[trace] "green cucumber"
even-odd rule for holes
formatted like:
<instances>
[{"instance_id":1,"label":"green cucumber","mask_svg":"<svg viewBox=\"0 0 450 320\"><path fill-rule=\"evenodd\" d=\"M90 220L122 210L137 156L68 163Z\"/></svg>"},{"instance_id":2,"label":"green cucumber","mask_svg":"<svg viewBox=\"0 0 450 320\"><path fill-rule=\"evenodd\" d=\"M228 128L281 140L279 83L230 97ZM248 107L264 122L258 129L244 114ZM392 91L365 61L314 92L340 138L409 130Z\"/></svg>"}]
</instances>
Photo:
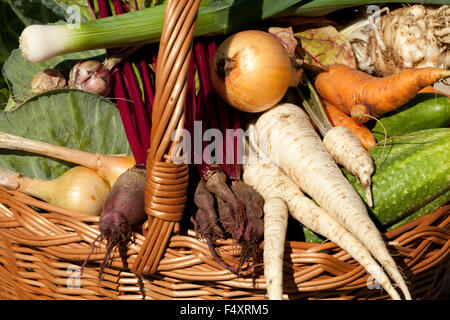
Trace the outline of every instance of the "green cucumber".
<instances>
[{"instance_id":1,"label":"green cucumber","mask_svg":"<svg viewBox=\"0 0 450 320\"><path fill-rule=\"evenodd\" d=\"M396 228L401 226L402 225L415 220L416 219L428 214L432 213L444 205L449 201L450 197L450 189L447 189L446 191L441 194L437 196L437 198L418 210L414 213L406 217L398 222L387 228L388 231Z\"/></svg>"},{"instance_id":2,"label":"green cucumber","mask_svg":"<svg viewBox=\"0 0 450 320\"><path fill-rule=\"evenodd\" d=\"M403 136L416 131L428 129L445 127L450 124L450 98L444 95L432 93L420 93L402 107L380 118L371 130L376 140L381 142L386 137Z\"/></svg>"},{"instance_id":3,"label":"green cucumber","mask_svg":"<svg viewBox=\"0 0 450 320\"><path fill-rule=\"evenodd\" d=\"M375 166L375 172L372 177L372 191L374 207L368 209L374 221L384 230L411 215L428 205L428 210L433 210L432 202L439 199L440 203L450 202L450 195L448 191L450 187L450 138L450 128L435 128L411 133L411 137L404 137L387 141L386 146L380 145L370 150ZM367 204L362 186L356 178L345 170L342 171Z\"/></svg>"}]
</instances>

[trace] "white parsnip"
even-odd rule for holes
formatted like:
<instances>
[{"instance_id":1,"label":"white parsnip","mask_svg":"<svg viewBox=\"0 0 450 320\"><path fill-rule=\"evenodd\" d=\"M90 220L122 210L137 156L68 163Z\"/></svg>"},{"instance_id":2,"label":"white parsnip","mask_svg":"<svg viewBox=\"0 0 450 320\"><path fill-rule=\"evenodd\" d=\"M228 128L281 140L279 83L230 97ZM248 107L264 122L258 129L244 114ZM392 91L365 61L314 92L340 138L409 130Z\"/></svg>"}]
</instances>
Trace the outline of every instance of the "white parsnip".
<instances>
[{"instance_id":1,"label":"white parsnip","mask_svg":"<svg viewBox=\"0 0 450 320\"><path fill-rule=\"evenodd\" d=\"M283 273L284 251L287 226L288 216L288 209L286 204L281 198L267 198L263 207L264 213L264 254L263 258L264 268L264 273L268 296L269 300L282 300L283 292Z\"/></svg>"},{"instance_id":2,"label":"white parsnip","mask_svg":"<svg viewBox=\"0 0 450 320\"><path fill-rule=\"evenodd\" d=\"M404 280L387 248L382 236L371 219L360 196L343 174L331 156L325 148L319 136L314 129L307 114L297 106L293 104L286 103L278 105L262 114L255 123L255 140L258 145L282 170L288 174L301 190L311 196L319 206L343 224L369 251L373 255L401 289L406 299L411 299L408 288Z\"/></svg>"},{"instance_id":3,"label":"white parsnip","mask_svg":"<svg viewBox=\"0 0 450 320\"><path fill-rule=\"evenodd\" d=\"M365 149L356 135L352 131L345 127L341 126L337 126L328 131L323 139L323 143L326 149L337 163L343 166L351 173L356 176L364 187L366 199L369 206L372 207L373 203L371 189L371 177L374 171L374 166L373 161L366 149Z\"/></svg>"},{"instance_id":4,"label":"white parsnip","mask_svg":"<svg viewBox=\"0 0 450 320\"><path fill-rule=\"evenodd\" d=\"M266 199L270 199L274 197L278 197L284 200L288 207L290 214L298 221L309 229L327 238L342 248L364 267L386 291L395 300L401 299L398 293L395 289L387 276L366 248L347 230L333 217L324 210L316 205L312 200L305 196L297 185L292 180L273 164L254 159L249 163L244 164L243 181L252 186Z\"/></svg>"},{"instance_id":5,"label":"white parsnip","mask_svg":"<svg viewBox=\"0 0 450 320\"><path fill-rule=\"evenodd\" d=\"M371 177L374 171L374 167L373 160L365 147L362 144L360 139L348 128L341 126L333 126L325 112L322 102L314 87L307 77L304 78L310 91L313 104L306 99L301 90L297 88L297 91L302 100L303 106L306 112L317 127L323 138L323 143L325 148L336 162L342 166L359 179L364 188L368 206L373 207L373 202L371 190Z\"/></svg>"}]
</instances>

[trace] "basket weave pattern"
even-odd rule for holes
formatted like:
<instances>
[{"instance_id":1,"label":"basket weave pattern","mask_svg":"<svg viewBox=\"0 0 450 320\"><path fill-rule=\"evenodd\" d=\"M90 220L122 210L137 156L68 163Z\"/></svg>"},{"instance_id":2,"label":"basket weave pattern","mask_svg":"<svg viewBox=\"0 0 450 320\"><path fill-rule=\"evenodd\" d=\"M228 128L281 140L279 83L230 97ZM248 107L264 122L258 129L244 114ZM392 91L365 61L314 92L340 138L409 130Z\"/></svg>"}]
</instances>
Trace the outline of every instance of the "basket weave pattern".
<instances>
[{"instance_id":1,"label":"basket weave pattern","mask_svg":"<svg viewBox=\"0 0 450 320\"><path fill-rule=\"evenodd\" d=\"M18 192L0 188L0 298L5 299L172 299L177 298L192 299L265 299L265 286L262 267L257 267L254 271L255 277L238 276L225 270L214 261L205 242L197 238L192 230L172 235L155 273L140 277L128 269L135 261L145 238L142 234L137 234L135 242L129 245L126 252L121 255L118 249L113 251L111 264L106 268L102 281L98 280L99 266L106 251L104 242L96 247L83 274L79 277L78 269L91 250L92 242L98 234L98 217L85 216L47 204ZM330 241L322 244L296 242L287 242L285 256L284 290L286 299L390 299L382 290L369 289L371 282L365 270L344 251ZM387 233L386 240L390 243L396 260L406 276L414 299L432 299L437 297L443 289L449 265L450 239L450 229L449 204L433 213ZM229 239L220 243L218 250L227 262L236 263L240 252Z\"/></svg>"}]
</instances>

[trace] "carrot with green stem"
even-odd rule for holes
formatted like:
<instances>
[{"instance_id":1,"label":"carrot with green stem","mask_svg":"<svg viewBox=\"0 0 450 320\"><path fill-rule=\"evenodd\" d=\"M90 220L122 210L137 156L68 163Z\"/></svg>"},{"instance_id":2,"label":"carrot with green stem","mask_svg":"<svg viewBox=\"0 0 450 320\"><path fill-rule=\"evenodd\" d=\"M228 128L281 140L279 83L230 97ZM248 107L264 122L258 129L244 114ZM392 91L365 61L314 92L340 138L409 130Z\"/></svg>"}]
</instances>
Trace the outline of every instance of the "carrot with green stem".
<instances>
[{"instance_id":1,"label":"carrot with green stem","mask_svg":"<svg viewBox=\"0 0 450 320\"><path fill-rule=\"evenodd\" d=\"M382 115L400 107L410 100L422 89L434 83L439 80L450 76L450 70L435 68L428 68L408 69L387 77L378 77L372 76L362 71L354 69L345 65L337 64L331 66L325 71L318 74L315 80L315 87L320 96L325 100L350 115L358 122L363 123L373 118L378 118Z\"/></svg>"},{"instance_id":2,"label":"carrot with green stem","mask_svg":"<svg viewBox=\"0 0 450 320\"><path fill-rule=\"evenodd\" d=\"M255 140L260 149L285 172L286 172L299 187L316 201L318 205L340 222L367 248L401 289L406 299L412 299L408 288L394 260L390 254L380 233L368 213L365 205L357 192L343 174L324 146L319 136L314 129L308 116L302 109L295 105L287 103L277 106L267 111L260 116L254 125Z\"/></svg>"},{"instance_id":3,"label":"carrot with green stem","mask_svg":"<svg viewBox=\"0 0 450 320\"><path fill-rule=\"evenodd\" d=\"M327 212L315 204L310 198L306 197L296 183L271 161L267 161L259 156L253 156L245 163L243 178L245 182L252 186L266 199L266 203L270 201L274 198L281 198L287 206L290 214L298 221L309 229L327 238L335 243L348 253L366 269L382 286L395 301L401 299L388 277L363 244L350 233L340 222ZM282 276L282 270L277 269L273 270L265 270L273 266L265 263L265 268L264 272L272 276L266 280L267 286L267 290L276 290L274 287L276 283L279 283ZM264 247L264 254L265 260L274 261L279 261L279 257L283 250L278 240L277 246L268 248ZM284 214L284 210L281 204L276 213L272 211L272 215L278 214L279 228L284 227L284 222L281 218ZM268 239L270 233L265 233L264 238L264 244L267 241L275 242L275 239ZM250 143L250 149L260 149L254 143ZM280 287L278 284L278 291Z\"/></svg>"}]
</instances>

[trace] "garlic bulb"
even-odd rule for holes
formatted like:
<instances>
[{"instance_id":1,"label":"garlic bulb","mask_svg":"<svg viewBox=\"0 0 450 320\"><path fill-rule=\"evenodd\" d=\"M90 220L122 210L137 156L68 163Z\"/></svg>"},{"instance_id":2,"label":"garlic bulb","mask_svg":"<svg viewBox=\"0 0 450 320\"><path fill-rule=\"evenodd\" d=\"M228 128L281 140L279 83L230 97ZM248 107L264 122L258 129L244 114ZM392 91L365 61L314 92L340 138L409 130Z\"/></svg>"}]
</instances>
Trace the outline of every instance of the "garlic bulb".
<instances>
[{"instance_id":1,"label":"garlic bulb","mask_svg":"<svg viewBox=\"0 0 450 320\"><path fill-rule=\"evenodd\" d=\"M89 60L78 62L71 70L69 76L69 84L71 87L83 90L105 96L109 94L111 87L111 73L109 69L103 68L103 63L93 60Z\"/></svg>"}]
</instances>

